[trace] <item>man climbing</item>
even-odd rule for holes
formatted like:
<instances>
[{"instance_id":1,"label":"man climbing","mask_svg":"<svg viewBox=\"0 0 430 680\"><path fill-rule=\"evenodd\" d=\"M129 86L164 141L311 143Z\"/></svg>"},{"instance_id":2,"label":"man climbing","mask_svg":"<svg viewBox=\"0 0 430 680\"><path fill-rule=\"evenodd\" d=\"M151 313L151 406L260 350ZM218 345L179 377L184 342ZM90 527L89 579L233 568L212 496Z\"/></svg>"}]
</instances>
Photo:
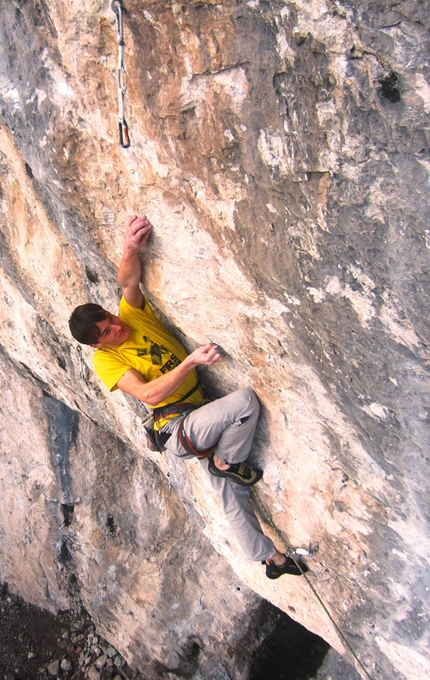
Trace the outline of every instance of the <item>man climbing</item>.
<instances>
[{"instance_id":1,"label":"man climbing","mask_svg":"<svg viewBox=\"0 0 430 680\"><path fill-rule=\"evenodd\" d=\"M69 320L70 331L75 339L96 349L94 356L94 367L99 377L110 391L119 389L142 401L153 410L155 436L159 446L174 455L186 459L196 456L205 468L214 489L219 493L224 510L238 541L248 558L265 563L267 576L273 580L284 574L300 575L308 570L303 562L297 567L297 561L278 551L271 540L263 534L249 500L251 487L261 479L262 472L245 465L251 447L259 413L259 403L252 389L243 389L206 404L196 371L197 366L210 366L221 360L221 352L215 343L208 343L189 354L156 317L140 289L142 267L139 252L145 245L153 228L146 217L132 216L127 223L123 255L117 278L123 292L117 317L98 305L90 303L76 307Z\"/></svg>"}]
</instances>

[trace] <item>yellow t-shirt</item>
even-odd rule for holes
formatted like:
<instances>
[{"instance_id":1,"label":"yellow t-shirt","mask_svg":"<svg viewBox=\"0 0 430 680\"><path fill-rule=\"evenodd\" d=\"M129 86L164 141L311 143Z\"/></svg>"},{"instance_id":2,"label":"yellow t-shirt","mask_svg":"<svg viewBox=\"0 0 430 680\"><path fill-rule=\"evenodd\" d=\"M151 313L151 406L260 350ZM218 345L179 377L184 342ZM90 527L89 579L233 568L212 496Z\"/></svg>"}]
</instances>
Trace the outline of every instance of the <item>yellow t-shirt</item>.
<instances>
[{"instance_id":1,"label":"yellow t-shirt","mask_svg":"<svg viewBox=\"0 0 430 680\"><path fill-rule=\"evenodd\" d=\"M171 334L157 318L146 299L143 309L135 308L129 305L123 296L120 301L118 317L132 330L130 338L117 348L108 348L102 347L95 352L93 360L96 373L110 391L118 390L117 383L128 369L133 368L141 374L147 383L173 369L183 361L187 355L185 348ZM169 404L182 401L184 397L198 382L197 372L193 370L184 380L174 393L165 400L157 404L157 408ZM203 393L200 386L186 401L198 406L203 403Z\"/></svg>"}]
</instances>

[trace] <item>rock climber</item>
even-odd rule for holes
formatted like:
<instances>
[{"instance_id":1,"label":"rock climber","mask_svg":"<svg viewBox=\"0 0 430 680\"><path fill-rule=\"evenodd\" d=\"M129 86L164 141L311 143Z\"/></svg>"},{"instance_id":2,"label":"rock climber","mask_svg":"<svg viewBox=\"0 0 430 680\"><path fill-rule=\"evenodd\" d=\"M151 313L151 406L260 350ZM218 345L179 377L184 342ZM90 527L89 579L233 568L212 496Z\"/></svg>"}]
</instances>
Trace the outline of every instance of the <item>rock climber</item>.
<instances>
[{"instance_id":1,"label":"rock climber","mask_svg":"<svg viewBox=\"0 0 430 680\"><path fill-rule=\"evenodd\" d=\"M94 368L100 379L110 391L121 390L140 400L152 409L154 416L153 433L159 447L180 458L197 457L207 473L212 486L221 497L223 509L239 543L249 559L259 561L266 565L266 575L273 580L283 574L300 575L309 569L303 561L297 567L297 561L277 550L271 539L263 534L250 502L250 488L261 479L263 473L245 464L251 447L259 413L259 403L252 389L242 389L213 401L206 403L196 370L198 366L212 366L223 358L218 346L211 342L188 354L181 344L156 317L140 288L142 269L139 253L145 246L153 228L146 216L132 216L127 221L123 254L118 273L118 279L123 295L120 302L118 316L110 313L97 304L89 303L76 307L69 320L70 331L75 339L94 348Z\"/></svg>"}]
</instances>

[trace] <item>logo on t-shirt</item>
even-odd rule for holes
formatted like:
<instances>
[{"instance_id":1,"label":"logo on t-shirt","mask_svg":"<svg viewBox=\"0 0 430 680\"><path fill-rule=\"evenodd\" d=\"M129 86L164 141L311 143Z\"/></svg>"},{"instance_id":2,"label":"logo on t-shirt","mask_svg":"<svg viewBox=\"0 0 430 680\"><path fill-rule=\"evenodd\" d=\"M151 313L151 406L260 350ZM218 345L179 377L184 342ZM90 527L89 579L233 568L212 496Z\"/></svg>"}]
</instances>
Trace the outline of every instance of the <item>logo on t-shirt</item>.
<instances>
[{"instance_id":1,"label":"logo on t-shirt","mask_svg":"<svg viewBox=\"0 0 430 680\"><path fill-rule=\"evenodd\" d=\"M138 355L136 356L148 358L151 360L152 365L159 367L161 373L166 373L174 368L182 362L170 351L165 347L154 342L146 336L142 336L144 345L136 350Z\"/></svg>"}]
</instances>

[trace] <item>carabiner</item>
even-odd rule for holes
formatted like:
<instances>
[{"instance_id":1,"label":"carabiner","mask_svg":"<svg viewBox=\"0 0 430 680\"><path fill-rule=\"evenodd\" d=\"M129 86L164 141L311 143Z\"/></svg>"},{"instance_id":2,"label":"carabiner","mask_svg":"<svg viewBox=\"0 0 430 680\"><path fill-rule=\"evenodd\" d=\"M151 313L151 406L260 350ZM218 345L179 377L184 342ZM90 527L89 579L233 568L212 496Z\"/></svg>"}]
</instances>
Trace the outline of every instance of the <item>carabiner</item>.
<instances>
[{"instance_id":1,"label":"carabiner","mask_svg":"<svg viewBox=\"0 0 430 680\"><path fill-rule=\"evenodd\" d=\"M119 121L119 134L120 146L125 149L129 147L130 145L130 141L128 129L128 126L124 118L122 121Z\"/></svg>"},{"instance_id":2,"label":"carabiner","mask_svg":"<svg viewBox=\"0 0 430 680\"><path fill-rule=\"evenodd\" d=\"M112 10L118 15L121 8L121 11L124 11L123 3L122 0L112 0L111 7Z\"/></svg>"}]
</instances>

